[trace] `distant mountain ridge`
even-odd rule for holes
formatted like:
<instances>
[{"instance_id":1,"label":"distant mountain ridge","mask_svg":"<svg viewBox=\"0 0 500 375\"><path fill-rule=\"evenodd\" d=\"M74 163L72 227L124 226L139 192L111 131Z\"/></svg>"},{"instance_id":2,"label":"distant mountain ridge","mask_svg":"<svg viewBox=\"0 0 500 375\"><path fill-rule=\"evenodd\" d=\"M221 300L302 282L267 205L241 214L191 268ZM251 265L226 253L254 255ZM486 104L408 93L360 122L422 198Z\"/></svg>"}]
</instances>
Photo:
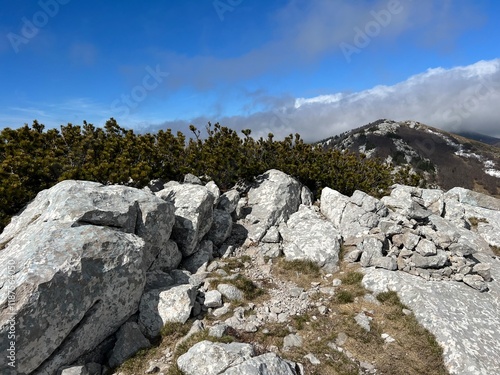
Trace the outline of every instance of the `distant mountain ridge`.
<instances>
[{"instance_id":1,"label":"distant mountain ridge","mask_svg":"<svg viewBox=\"0 0 500 375\"><path fill-rule=\"evenodd\" d=\"M475 132L460 132L455 134L467 138L471 139L491 145L498 147L500 147L500 138L498 138L479 133Z\"/></svg>"},{"instance_id":2,"label":"distant mountain ridge","mask_svg":"<svg viewBox=\"0 0 500 375\"><path fill-rule=\"evenodd\" d=\"M377 157L394 166L395 170L406 167L410 168L413 172L422 176L424 184L429 187L437 187L447 190L458 186L500 197L500 149L496 145L500 139L470 132L461 135L451 133L414 121L404 121L398 122L386 119L381 119L374 122L330 138L325 139L317 143L323 147L350 151L365 154L368 158Z\"/></svg>"}]
</instances>

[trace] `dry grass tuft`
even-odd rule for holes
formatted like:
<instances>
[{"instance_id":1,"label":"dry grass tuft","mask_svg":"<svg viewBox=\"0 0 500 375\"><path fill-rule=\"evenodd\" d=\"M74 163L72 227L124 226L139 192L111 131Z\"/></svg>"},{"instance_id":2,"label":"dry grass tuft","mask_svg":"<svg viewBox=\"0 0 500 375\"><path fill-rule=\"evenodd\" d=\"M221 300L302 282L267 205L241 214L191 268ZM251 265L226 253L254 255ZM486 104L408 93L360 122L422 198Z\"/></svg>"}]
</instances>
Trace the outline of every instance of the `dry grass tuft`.
<instances>
[{"instance_id":1,"label":"dry grass tuft","mask_svg":"<svg viewBox=\"0 0 500 375\"><path fill-rule=\"evenodd\" d=\"M295 260L289 261L284 258L277 258L273 266L273 274L288 281L292 282L301 287L308 288L311 286L311 282L316 282L321 276L321 270L319 266L310 260Z\"/></svg>"}]
</instances>

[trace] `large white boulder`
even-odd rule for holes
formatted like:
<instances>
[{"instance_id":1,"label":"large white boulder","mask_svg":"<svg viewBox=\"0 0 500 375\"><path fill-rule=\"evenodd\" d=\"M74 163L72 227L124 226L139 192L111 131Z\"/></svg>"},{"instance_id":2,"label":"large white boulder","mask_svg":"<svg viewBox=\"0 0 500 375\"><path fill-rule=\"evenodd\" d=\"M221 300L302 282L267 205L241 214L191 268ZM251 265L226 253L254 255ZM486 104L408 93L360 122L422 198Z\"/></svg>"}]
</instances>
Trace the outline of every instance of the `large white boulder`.
<instances>
[{"instance_id":1,"label":"large white boulder","mask_svg":"<svg viewBox=\"0 0 500 375\"><path fill-rule=\"evenodd\" d=\"M302 205L297 213L292 214L287 222L279 225L279 231L283 240L283 252L287 260L310 260L322 267L328 272L332 272L336 270L339 258L340 244L340 234L335 228L332 223L324 219L311 207Z\"/></svg>"},{"instance_id":2,"label":"large white boulder","mask_svg":"<svg viewBox=\"0 0 500 375\"><path fill-rule=\"evenodd\" d=\"M50 189L40 192L21 214L13 219L0 236L0 264L9 265L0 269L0 335L5 338L12 321L16 321L16 373L21 375L30 373L51 374L61 367L70 364L84 353L92 349L113 333L137 310L146 279L146 271L168 241L174 220L173 206L145 191L121 186L106 186L96 183L81 181L64 181ZM0 373L10 374L6 356L0 356ZM6 352L9 344L8 340L0 340L0 350Z\"/></svg>"},{"instance_id":3,"label":"large white boulder","mask_svg":"<svg viewBox=\"0 0 500 375\"><path fill-rule=\"evenodd\" d=\"M300 371L295 363L283 360L274 353L267 353L254 357L254 350L250 344L240 343L221 344L208 341L203 341L193 346L188 352L178 358L177 363L180 369L187 375L196 375L200 374L209 375L299 375Z\"/></svg>"},{"instance_id":4,"label":"large white boulder","mask_svg":"<svg viewBox=\"0 0 500 375\"><path fill-rule=\"evenodd\" d=\"M140 302L139 311L139 325L143 333L148 337L153 338L158 336L161 330L166 323L171 322L185 323L190 317L197 293L197 288L189 284L182 284L162 289L152 290L144 293Z\"/></svg>"},{"instance_id":5,"label":"large white boulder","mask_svg":"<svg viewBox=\"0 0 500 375\"><path fill-rule=\"evenodd\" d=\"M205 186L190 184L178 184L166 188L154 194L166 201L171 202L175 207L175 223L173 229L171 238L177 243L183 256L188 256L194 253L200 241L211 228L213 220L213 209L215 198L213 194Z\"/></svg>"},{"instance_id":6,"label":"large white boulder","mask_svg":"<svg viewBox=\"0 0 500 375\"><path fill-rule=\"evenodd\" d=\"M247 205L250 212L247 216L249 224L249 230L248 237L254 241L260 241L270 227L287 221L290 216L298 210L301 200L302 185L296 180L283 172L276 170L270 170L257 177L255 182L248 192L247 199Z\"/></svg>"}]
</instances>

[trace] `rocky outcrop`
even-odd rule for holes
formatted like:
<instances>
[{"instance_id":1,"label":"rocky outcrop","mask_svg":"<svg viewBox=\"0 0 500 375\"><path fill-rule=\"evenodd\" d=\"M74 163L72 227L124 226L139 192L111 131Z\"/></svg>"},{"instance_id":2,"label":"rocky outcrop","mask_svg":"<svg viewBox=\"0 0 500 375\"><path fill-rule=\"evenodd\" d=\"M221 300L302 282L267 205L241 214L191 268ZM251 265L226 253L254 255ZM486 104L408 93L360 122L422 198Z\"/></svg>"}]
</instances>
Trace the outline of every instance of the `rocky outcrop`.
<instances>
[{"instance_id":1,"label":"rocky outcrop","mask_svg":"<svg viewBox=\"0 0 500 375\"><path fill-rule=\"evenodd\" d=\"M17 340L17 374L53 374L59 367L70 363L115 332L137 309L146 280L146 271L168 242L174 219L172 206L146 192L120 186L105 186L95 183L79 181L65 181L41 193L5 230L0 237L3 249L0 253L0 264L13 264L11 271L4 267L0 270L1 287L0 292L0 330L3 338L10 319L15 319L19 333ZM3 355L0 360L0 372L9 374L6 359ZM8 349L8 341L1 339L0 347L3 352Z\"/></svg>"},{"instance_id":2,"label":"rocky outcrop","mask_svg":"<svg viewBox=\"0 0 500 375\"><path fill-rule=\"evenodd\" d=\"M387 216L388 212L387 208L377 199L370 196L360 191L355 191L351 198L346 196L336 191L329 188L323 188L321 196L321 211L323 215L330 220L339 231L343 239L354 237L359 237L366 234L380 222L381 218Z\"/></svg>"},{"instance_id":3,"label":"rocky outcrop","mask_svg":"<svg viewBox=\"0 0 500 375\"><path fill-rule=\"evenodd\" d=\"M446 192L395 185L390 195L379 200L359 191L348 197L328 188L323 189L319 208L313 204L312 193L293 178L279 171L271 170L257 177L255 181L221 194L214 182L204 184L196 177L187 175L186 182L154 183L144 190L79 181L65 181L42 193L0 234L0 264L7 264L0 271L0 338L6 337L14 320L19 333L16 339L17 368L12 372L4 357L0 357L0 373L54 375L60 370L70 373L100 373L106 366L115 367L156 340L167 322L186 323L191 317L196 319L188 336L205 329L201 320L207 314L218 320L209 329L210 334L219 338L231 330L253 334L269 323L289 324L294 316L303 314L313 306L317 314L328 315L328 309L324 302L333 298L342 280L329 280L338 268L340 248L345 249L344 262L359 262L366 272L364 284L373 291L396 290L447 350L447 362L453 373L468 375L464 369L498 368L498 363L475 353L481 348L489 357L500 345L495 341L497 320L486 321L486 316L497 314L499 265L490 248L500 243L500 213L498 200L461 189ZM300 374L300 365L285 361L273 353L257 355L249 344L217 344L205 342L179 358L178 366L186 373L201 372L224 374ZM314 281L307 288L279 280L271 271L280 254L288 260L311 260L324 269L322 280L330 282L330 287ZM264 301L247 303L247 295L254 287L267 288ZM247 256L230 272L216 257ZM283 343L283 350L300 336L291 330ZM324 360L309 353L303 357L314 367ZM6 352L10 343L0 339L0 350ZM365 326L367 315L360 312L358 319ZM451 337L452 328L459 332L456 338ZM483 337L491 349L483 349ZM465 331L473 332L467 339Z\"/></svg>"},{"instance_id":4,"label":"rocky outcrop","mask_svg":"<svg viewBox=\"0 0 500 375\"><path fill-rule=\"evenodd\" d=\"M467 215L479 215L485 225L487 221L486 216L492 220L499 212L465 204L458 201L459 193L395 185L390 195L382 198L380 202L372 199L362 199L362 195L356 193L350 198L345 197L334 191L323 191L322 210L342 232L345 241L344 245L348 252L346 259L353 262L359 261L363 267L376 267L391 270L399 270L431 280L445 280L462 281L470 287L483 291L488 290L487 281L473 269L488 268L488 264L481 264L473 254L477 253L492 254L487 239L478 231L471 230L461 223L467 223ZM496 203L494 198L488 197L483 199L494 208ZM349 227L344 226L344 218L355 218L357 214L361 215L357 221L348 219ZM468 200L472 202L482 202L480 194L474 193L475 200ZM357 205L348 204L352 201L364 202ZM368 214L364 214L359 210L364 207ZM494 231L493 223L488 232ZM362 233L364 239L356 239ZM370 217L368 225L364 218ZM481 214L479 210L489 211Z\"/></svg>"},{"instance_id":5,"label":"rocky outcrop","mask_svg":"<svg viewBox=\"0 0 500 375\"><path fill-rule=\"evenodd\" d=\"M364 270L366 275L363 280L363 285L368 289L377 293L388 291L396 291L402 302L413 311L418 321L426 328L435 335L437 340L444 350L444 358L446 366L452 375L489 375L500 369L500 360L498 353L500 346L500 317L498 313L500 306L500 260L491 258L483 254L476 255L483 262L491 262L495 265L491 268L493 281L488 283L489 293L479 293L463 283L431 281L423 282L421 278L402 272L390 272L386 270L368 268Z\"/></svg>"}]
</instances>

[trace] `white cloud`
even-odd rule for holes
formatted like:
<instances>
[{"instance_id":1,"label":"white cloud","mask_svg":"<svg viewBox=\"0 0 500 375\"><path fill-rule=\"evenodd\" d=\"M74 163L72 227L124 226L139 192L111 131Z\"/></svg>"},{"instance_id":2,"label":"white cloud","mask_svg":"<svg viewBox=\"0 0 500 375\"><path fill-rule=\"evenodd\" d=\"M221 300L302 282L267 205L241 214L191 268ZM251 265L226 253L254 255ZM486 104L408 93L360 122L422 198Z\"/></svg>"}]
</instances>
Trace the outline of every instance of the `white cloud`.
<instances>
[{"instance_id":1,"label":"white cloud","mask_svg":"<svg viewBox=\"0 0 500 375\"><path fill-rule=\"evenodd\" d=\"M275 100L276 105L268 110L245 116L224 117L219 119L207 118L196 118L192 122L202 127L207 121L218 121L223 125L238 129L251 128L254 135L265 137L270 131L280 138L296 131L309 141L319 140L374 121L381 118L397 120L414 120L443 129L452 131L469 130L500 137L500 121L498 115L498 103L500 103L500 59L488 61L481 61L471 65L448 69L435 68L414 76L392 86L380 86L354 93L336 93L308 98L289 98L284 101ZM274 103L268 98L268 103Z\"/></svg>"}]
</instances>

